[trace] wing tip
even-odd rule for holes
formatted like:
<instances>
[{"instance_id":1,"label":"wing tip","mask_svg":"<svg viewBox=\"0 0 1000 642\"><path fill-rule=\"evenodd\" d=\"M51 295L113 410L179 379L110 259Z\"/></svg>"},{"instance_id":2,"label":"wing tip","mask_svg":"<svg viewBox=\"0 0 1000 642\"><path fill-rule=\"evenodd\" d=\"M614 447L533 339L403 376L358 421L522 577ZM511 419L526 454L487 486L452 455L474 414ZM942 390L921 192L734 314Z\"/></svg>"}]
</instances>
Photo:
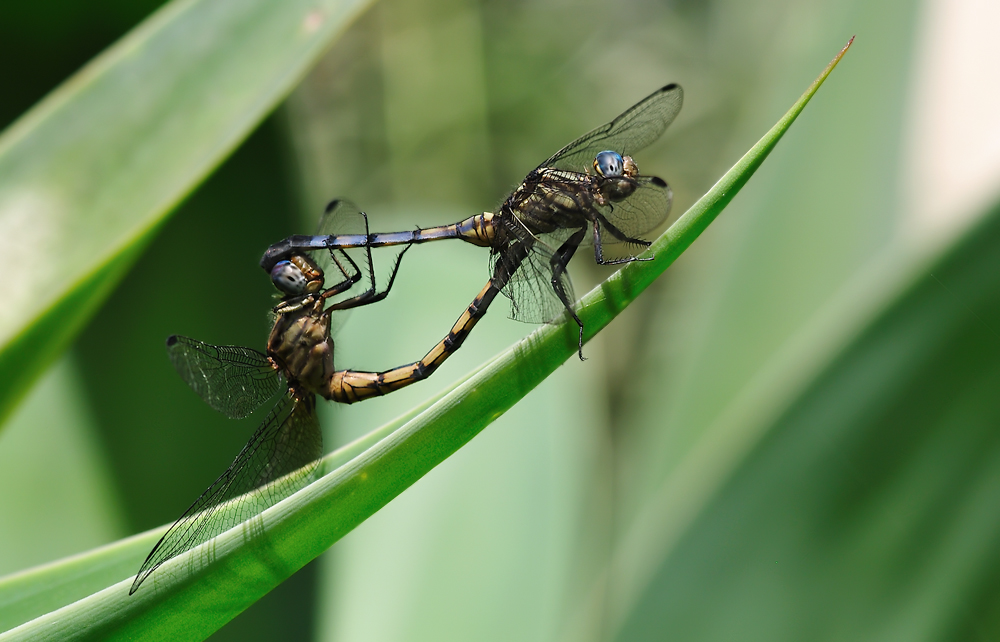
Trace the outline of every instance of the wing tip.
<instances>
[{"instance_id":1,"label":"wing tip","mask_svg":"<svg viewBox=\"0 0 1000 642\"><path fill-rule=\"evenodd\" d=\"M176 344L180 339L179 335L174 334L169 336L166 340L166 348L170 348Z\"/></svg>"},{"instance_id":2,"label":"wing tip","mask_svg":"<svg viewBox=\"0 0 1000 642\"><path fill-rule=\"evenodd\" d=\"M133 595L149 577L162 563L161 562L150 565L150 559L160 544L157 545L137 573L129 590L129 596Z\"/></svg>"}]
</instances>

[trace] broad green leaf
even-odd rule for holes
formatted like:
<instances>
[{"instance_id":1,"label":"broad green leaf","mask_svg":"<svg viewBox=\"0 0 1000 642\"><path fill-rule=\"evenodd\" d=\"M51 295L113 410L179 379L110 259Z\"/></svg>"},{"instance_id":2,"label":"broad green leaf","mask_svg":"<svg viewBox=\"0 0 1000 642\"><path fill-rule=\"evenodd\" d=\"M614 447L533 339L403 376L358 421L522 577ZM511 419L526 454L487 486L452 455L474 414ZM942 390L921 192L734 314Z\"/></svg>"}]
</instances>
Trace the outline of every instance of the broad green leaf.
<instances>
[{"instance_id":1,"label":"broad green leaf","mask_svg":"<svg viewBox=\"0 0 1000 642\"><path fill-rule=\"evenodd\" d=\"M576 352L576 329L563 324L543 327L481 369L434 404L356 456L291 497L219 537L165 564L134 596L128 597L130 578L3 634L0 639L131 639L137 637L164 639L203 639L323 551L448 457L513 405ZM628 265L582 299L580 309L589 338L606 325L686 249L731 200L762 163L847 50L846 46L780 121L689 211L649 248L655 259ZM384 432L365 439L377 440Z\"/></svg>"},{"instance_id":2,"label":"broad green leaf","mask_svg":"<svg viewBox=\"0 0 1000 642\"><path fill-rule=\"evenodd\" d=\"M64 349L134 261L167 213L219 164L287 94L332 39L367 4L361 0L337 0L272 2L264 0L176 0L161 10L63 84L0 136L0 249L11 272L0 305L0 415L4 419L39 374Z\"/></svg>"}]
</instances>

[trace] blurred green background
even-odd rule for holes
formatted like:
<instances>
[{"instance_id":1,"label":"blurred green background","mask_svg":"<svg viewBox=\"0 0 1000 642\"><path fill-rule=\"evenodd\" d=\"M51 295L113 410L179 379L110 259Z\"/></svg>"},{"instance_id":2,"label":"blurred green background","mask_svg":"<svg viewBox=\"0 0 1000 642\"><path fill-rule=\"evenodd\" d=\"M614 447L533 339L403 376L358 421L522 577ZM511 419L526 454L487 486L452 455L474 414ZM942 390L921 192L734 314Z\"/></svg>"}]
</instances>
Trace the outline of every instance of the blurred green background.
<instances>
[{"instance_id":1,"label":"blurred green background","mask_svg":"<svg viewBox=\"0 0 1000 642\"><path fill-rule=\"evenodd\" d=\"M0 575L54 560L175 519L228 464L255 426L217 416L184 386L165 358L163 338L177 332L215 343L264 347L273 288L255 263L265 246L289 234L310 232L327 199L345 196L361 205L378 231L449 222L495 206L542 158L669 81L685 87L685 108L662 140L636 157L641 170L672 183L675 216L684 211L774 123L852 34L858 37L850 52L744 192L659 282L562 369L464 448L278 589L213 636L217 640L987 640L1000 635L1000 261L998 90L990 80L1000 56L989 27L1000 15L984 2L844 1L387 0L370 6L340 37L285 102L176 212L72 347L29 393L0 435ZM447 243L413 249L387 302L348 314L337 336L337 367L377 370L416 360L439 339L488 278L486 251ZM6 125L158 7L159 2L45 2L0 6L0 122ZM354 407L322 407L328 450L398 416L532 330L507 318L500 300L462 349L429 381ZM571 267L578 295L609 274L584 256Z\"/></svg>"}]
</instances>

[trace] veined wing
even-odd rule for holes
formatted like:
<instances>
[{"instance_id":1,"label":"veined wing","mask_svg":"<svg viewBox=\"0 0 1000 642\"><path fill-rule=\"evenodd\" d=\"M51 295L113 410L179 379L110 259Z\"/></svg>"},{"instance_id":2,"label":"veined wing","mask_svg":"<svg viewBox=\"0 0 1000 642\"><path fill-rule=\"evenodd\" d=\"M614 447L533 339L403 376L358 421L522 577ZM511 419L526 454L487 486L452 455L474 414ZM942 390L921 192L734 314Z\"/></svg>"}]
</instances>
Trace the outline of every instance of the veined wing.
<instances>
[{"instance_id":1,"label":"veined wing","mask_svg":"<svg viewBox=\"0 0 1000 642\"><path fill-rule=\"evenodd\" d=\"M636 189L631 195L623 200L609 204L602 211L608 221L627 236L633 238L641 238L664 222L668 217L672 204L672 191L666 182L657 177L647 176L640 176L633 179L636 183ZM611 234L602 234L602 244L621 242Z\"/></svg>"},{"instance_id":2,"label":"veined wing","mask_svg":"<svg viewBox=\"0 0 1000 642\"><path fill-rule=\"evenodd\" d=\"M593 172L593 160L600 151L612 150L624 155L635 153L658 139L680 111L683 100L683 91L678 84L670 84L660 89L628 109L609 123L597 128L568 144L539 166L582 172Z\"/></svg>"},{"instance_id":3,"label":"veined wing","mask_svg":"<svg viewBox=\"0 0 1000 642\"><path fill-rule=\"evenodd\" d=\"M316 234L320 236L335 235L363 235L367 233L364 215L354 203L345 199L335 199L328 204L320 218Z\"/></svg>"},{"instance_id":4,"label":"veined wing","mask_svg":"<svg viewBox=\"0 0 1000 642\"><path fill-rule=\"evenodd\" d=\"M492 264L495 278L498 264L502 264L504 271L511 276L501 290L511 303L511 319L529 323L547 323L558 318L566 308L557 295L552 284L553 271L552 260L555 251L576 229L561 229L534 237L515 221L508 225L511 234L516 240L501 251L494 251ZM563 271L559 281L570 302L575 301L572 285L567 273Z\"/></svg>"},{"instance_id":5,"label":"veined wing","mask_svg":"<svg viewBox=\"0 0 1000 642\"><path fill-rule=\"evenodd\" d=\"M297 398L290 392L280 399L232 464L180 517L154 547L140 569L130 590L131 595L145 579L166 561L207 541L254 516L303 487L311 480L322 452L322 437L315 415L315 398L311 394L304 398Z\"/></svg>"},{"instance_id":6,"label":"veined wing","mask_svg":"<svg viewBox=\"0 0 1000 642\"><path fill-rule=\"evenodd\" d=\"M281 378L266 355L250 348L235 346L217 346L177 335L167 338L167 350L171 361L183 380L211 407L231 418L241 418L247 416L279 391L282 385Z\"/></svg>"}]
</instances>

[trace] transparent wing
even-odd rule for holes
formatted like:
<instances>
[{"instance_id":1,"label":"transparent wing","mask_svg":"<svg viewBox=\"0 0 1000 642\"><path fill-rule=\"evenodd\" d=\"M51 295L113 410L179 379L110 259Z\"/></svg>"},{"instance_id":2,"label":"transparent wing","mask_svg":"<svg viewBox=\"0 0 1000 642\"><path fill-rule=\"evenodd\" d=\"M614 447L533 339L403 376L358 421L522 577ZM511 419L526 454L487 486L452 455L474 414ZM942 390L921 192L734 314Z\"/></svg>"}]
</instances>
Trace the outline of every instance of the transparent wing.
<instances>
[{"instance_id":1,"label":"transparent wing","mask_svg":"<svg viewBox=\"0 0 1000 642\"><path fill-rule=\"evenodd\" d=\"M613 203L605 208L605 218L626 236L640 239L667 219L672 205L672 191L665 181L657 177L639 176L634 179L637 185L636 190L626 199ZM612 234L602 234L602 244L621 242Z\"/></svg>"},{"instance_id":2,"label":"transparent wing","mask_svg":"<svg viewBox=\"0 0 1000 642\"><path fill-rule=\"evenodd\" d=\"M570 143L539 166L582 172L592 171L594 159L599 151L612 150L624 154L632 154L647 146L659 138L680 111L683 100L683 91L679 85L671 84L660 89L628 109L609 123L595 129Z\"/></svg>"},{"instance_id":3,"label":"transparent wing","mask_svg":"<svg viewBox=\"0 0 1000 642\"><path fill-rule=\"evenodd\" d=\"M313 394L299 400L290 392L280 399L229 468L200 496L170 528L154 547L138 572L130 591L134 593L145 579L166 561L207 541L254 516L303 487L313 478L322 452L321 432L315 416L315 400Z\"/></svg>"},{"instance_id":4,"label":"transparent wing","mask_svg":"<svg viewBox=\"0 0 1000 642\"><path fill-rule=\"evenodd\" d=\"M506 273L512 275L500 291L511 301L511 319L529 323L548 323L558 318L566 308L557 295L552 284L553 273L552 258L555 251L575 230L562 229L536 237L532 236L522 227L518 227L510 232L517 240L502 250L493 252L493 274L497 274L497 264L502 263ZM575 301L572 285L567 273L563 271L560 278L562 287L570 302ZM507 226L514 229L516 223Z\"/></svg>"},{"instance_id":5,"label":"transparent wing","mask_svg":"<svg viewBox=\"0 0 1000 642\"><path fill-rule=\"evenodd\" d=\"M347 234L365 234L366 230L364 215L354 203L345 199L335 199L329 203L320 218L316 234L320 236Z\"/></svg>"},{"instance_id":6,"label":"transparent wing","mask_svg":"<svg viewBox=\"0 0 1000 642\"><path fill-rule=\"evenodd\" d=\"M214 409L231 418L241 418L247 416L279 391L282 385L281 377L264 354L250 348L235 346L217 346L177 335L167 338L167 349L170 360L181 377L200 397Z\"/></svg>"}]
</instances>

